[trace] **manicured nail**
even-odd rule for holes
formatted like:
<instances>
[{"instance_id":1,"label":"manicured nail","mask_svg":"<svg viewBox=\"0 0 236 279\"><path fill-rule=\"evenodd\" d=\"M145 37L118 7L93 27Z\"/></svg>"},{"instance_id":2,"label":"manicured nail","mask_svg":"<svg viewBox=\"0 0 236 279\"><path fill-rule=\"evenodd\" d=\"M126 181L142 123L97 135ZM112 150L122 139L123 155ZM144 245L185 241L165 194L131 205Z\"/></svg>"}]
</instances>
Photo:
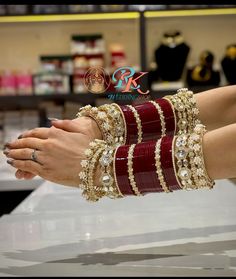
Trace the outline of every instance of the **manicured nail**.
<instances>
[{"instance_id":1,"label":"manicured nail","mask_svg":"<svg viewBox=\"0 0 236 279\"><path fill-rule=\"evenodd\" d=\"M18 136L18 139L20 139L24 136L22 134Z\"/></svg>"},{"instance_id":2,"label":"manicured nail","mask_svg":"<svg viewBox=\"0 0 236 279\"><path fill-rule=\"evenodd\" d=\"M8 155L9 154L9 150L8 149L4 149L3 152L4 155Z\"/></svg>"},{"instance_id":3,"label":"manicured nail","mask_svg":"<svg viewBox=\"0 0 236 279\"><path fill-rule=\"evenodd\" d=\"M60 119L48 117L48 120L53 121L58 121Z\"/></svg>"},{"instance_id":4,"label":"manicured nail","mask_svg":"<svg viewBox=\"0 0 236 279\"><path fill-rule=\"evenodd\" d=\"M8 159L7 162L8 164L12 165L14 160L12 159Z\"/></svg>"},{"instance_id":5,"label":"manicured nail","mask_svg":"<svg viewBox=\"0 0 236 279\"><path fill-rule=\"evenodd\" d=\"M3 149L6 149L10 147L10 143L8 142L4 144Z\"/></svg>"}]
</instances>

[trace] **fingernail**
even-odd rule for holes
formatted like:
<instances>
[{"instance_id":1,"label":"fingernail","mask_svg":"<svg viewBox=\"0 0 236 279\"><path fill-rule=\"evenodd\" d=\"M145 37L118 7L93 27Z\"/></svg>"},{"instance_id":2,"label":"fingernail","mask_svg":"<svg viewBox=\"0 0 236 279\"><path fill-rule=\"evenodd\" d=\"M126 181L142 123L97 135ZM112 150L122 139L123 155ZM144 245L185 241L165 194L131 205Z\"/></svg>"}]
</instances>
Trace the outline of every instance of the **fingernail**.
<instances>
[{"instance_id":1,"label":"fingernail","mask_svg":"<svg viewBox=\"0 0 236 279\"><path fill-rule=\"evenodd\" d=\"M24 136L22 134L18 136L18 139L20 139Z\"/></svg>"},{"instance_id":2,"label":"fingernail","mask_svg":"<svg viewBox=\"0 0 236 279\"><path fill-rule=\"evenodd\" d=\"M48 117L48 120L52 121L56 121L60 119Z\"/></svg>"},{"instance_id":3,"label":"fingernail","mask_svg":"<svg viewBox=\"0 0 236 279\"><path fill-rule=\"evenodd\" d=\"M9 148L10 147L10 143L8 142L4 144L3 149Z\"/></svg>"},{"instance_id":4,"label":"fingernail","mask_svg":"<svg viewBox=\"0 0 236 279\"><path fill-rule=\"evenodd\" d=\"M9 154L9 150L8 149L4 149L3 152L3 154L8 155Z\"/></svg>"},{"instance_id":5,"label":"fingernail","mask_svg":"<svg viewBox=\"0 0 236 279\"><path fill-rule=\"evenodd\" d=\"M8 164L12 165L14 160L12 159L8 159L7 162Z\"/></svg>"}]
</instances>

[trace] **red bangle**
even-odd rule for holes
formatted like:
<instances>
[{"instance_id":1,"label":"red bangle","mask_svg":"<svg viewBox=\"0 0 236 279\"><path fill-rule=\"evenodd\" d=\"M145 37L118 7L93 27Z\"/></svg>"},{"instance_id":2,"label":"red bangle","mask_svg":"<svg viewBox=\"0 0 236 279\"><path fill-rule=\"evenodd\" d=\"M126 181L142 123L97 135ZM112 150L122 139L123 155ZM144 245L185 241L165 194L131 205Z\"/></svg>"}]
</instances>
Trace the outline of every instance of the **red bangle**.
<instances>
[{"instance_id":1,"label":"red bangle","mask_svg":"<svg viewBox=\"0 0 236 279\"><path fill-rule=\"evenodd\" d=\"M157 110L153 104L149 102L143 104L137 105L135 107L139 115L141 121L142 129L142 141L146 141L153 140L157 139L162 136L161 126L161 122L159 114Z\"/></svg>"},{"instance_id":2,"label":"red bangle","mask_svg":"<svg viewBox=\"0 0 236 279\"><path fill-rule=\"evenodd\" d=\"M138 139L138 130L136 120L134 115L131 109L127 106L120 106L120 107L123 112L126 124L127 133L126 134L126 143L124 144L128 144L137 143Z\"/></svg>"},{"instance_id":3,"label":"red bangle","mask_svg":"<svg viewBox=\"0 0 236 279\"><path fill-rule=\"evenodd\" d=\"M162 109L165 121L166 131L166 135L170 135L171 136L175 134L176 125L177 125L175 118L174 109L171 105L170 102L165 99L161 98L160 99L156 99L155 102L158 103L161 108Z\"/></svg>"},{"instance_id":4,"label":"red bangle","mask_svg":"<svg viewBox=\"0 0 236 279\"><path fill-rule=\"evenodd\" d=\"M174 137L170 136L166 136L162 138L161 145L161 163L164 176L169 189L172 191L181 189L177 181L176 176L174 169L173 161L172 156L172 152L174 152L172 149L172 144Z\"/></svg>"},{"instance_id":5,"label":"red bangle","mask_svg":"<svg viewBox=\"0 0 236 279\"><path fill-rule=\"evenodd\" d=\"M121 192L124 196L129 195L137 195L137 192L143 195L154 192L169 192L182 189L178 184L173 164L172 147L174 137L170 136L166 136L156 141L150 141L141 143L134 146L132 161L132 173L134 181L134 185L131 185L128 168L128 156L130 148L130 145L120 146L117 150L115 160L116 181Z\"/></svg>"},{"instance_id":6,"label":"red bangle","mask_svg":"<svg viewBox=\"0 0 236 279\"><path fill-rule=\"evenodd\" d=\"M135 110L136 110L141 122L142 134L142 142L159 139L162 135L162 125L163 125L162 121L164 122L165 130L165 134L171 136L175 134L176 126L176 121L175 116L174 109L168 100L160 98L154 101L158 104L163 115L162 120L158 110L153 103L149 102L134 106ZM138 142L138 131L137 122L133 112L128 106L119 106L123 112L126 124L127 133L126 134L126 144L133 144Z\"/></svg>"},{"instance_id":7,"label":"red bangle","mask_svg":"<svg viewBox=\"0 0 236 279\"><path fill-rule=\"evenodd\" d=\"M140 193L144 195L149 193L156 192L162 192L163 190L158 179L156 174L155 159L155 148L156 142L154 141L150 141L148 142L140 143L135 146L133 157L133 171L135 179L136 185Z\"/></svg>"},{"instance_id":8,"label":"red bangle","mask_svg":"<svg viewBox=\"0 0 236 279\"><path fill-rule=\"evenodd\" d=\"M114 164L115 164L116 180L121 193L125 196L128 195L134 195L134 193L131 186L129 181L127 164L128 160L128 151L130 146L128 145L119 146L116 152Z\"/></svg>"}]
</instances>

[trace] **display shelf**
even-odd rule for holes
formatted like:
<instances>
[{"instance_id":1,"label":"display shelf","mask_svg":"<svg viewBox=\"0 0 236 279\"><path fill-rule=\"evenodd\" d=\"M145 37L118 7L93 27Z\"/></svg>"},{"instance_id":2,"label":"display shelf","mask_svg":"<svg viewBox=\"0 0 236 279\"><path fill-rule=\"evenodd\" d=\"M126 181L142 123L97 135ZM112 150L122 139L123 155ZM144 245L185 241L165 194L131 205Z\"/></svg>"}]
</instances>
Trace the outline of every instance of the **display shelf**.
<instances>
[{"instance_id":1,"label":"display shelf","mask_svg":"<svg viewBox=\"0 0 236 279\"><path fill-rule=\"evenodd\" d=\"M95 99L96 99L94 95L90 93L83 93L79 94L61 94L41 95L30 95L4 96L0 96L0 108L15 107L17 106L22 107L27 107L28 105L32 105L36 106L43 101L51 101L64 102L65 100L70 101L78 102L84 104L93 103ZM101 98L105 94L100 94Z\"/></svg>"},{"instance_id":2,"label":"display shelf","mask_svg":"<svg viewBox=\"0 0 236 279\"><path fill-rule=\"evenodd\" d=\"M24 95L10 96L0 96L0 108L19 105L19 107L24 106L35 104L36 105L43 101L54 101L59 102L72 101L77 102L83 104L94 103L96 99L101 98L107 98L108 102L111 100L107 97L114 92L107 92L105 93L99 94L85 93L75 94L69 93L71 94L62 94L40 95L32 95L28 96ZM167 94L175 94L177 89L182 88L180 87L185 87L183 82L172 83L172 85L168 85L156 86L150 91L150 96L156 98L165 96ZM214 88L214 86L197 86L188 88L194 92L199 92L208 90ZM127 100L118 100L114 99L114 101L120 103L127 102Z\"/></svg>"},{"instance_id":3,"label":"display shelf","mask_svg":"<svg viewBox=\"0 0 236 279\"><path fill-rule=\"evenodd\" d=\"M167 17L200 16L223 15L229 15L236 14L236 8L203 8L199 9L192 9L170 10L169 9L163 10L137 11L129 11L101 12L82 13L72 14L49 14L31 15L6 15L0 16L0 23L16 23L39 22L45 22L68 21L93 20L97 20L132 19L138 19L142 13L144 13L144 17L148 18L163 17Z\"/></svg>"},{"instance_id":4,"label":"display shelf","mask_svg":"<svg viewBox=\"0 0 236 279\"><path fill-rule=\"evenodd\" d=\"M125 19L138 19L141 13L137 12L111 12L109 13L95 13L73 14L66 14L44 15L35 15L13 16L1 16L0 19L0 23L18 23L23 22L21 23L34 22L47 22L66 21L70 21L91 20L104 20Z\"/></svg>"},{"instance_id":5,"label":"display shelf","mask_svg":"<svg viewBox=\"0 0 236 279\"><path fill-rule=\"evenodd\" d=\"M28 108L32 107L36 108L39 107L39 104L45 101L51 101L55 102L59 104L62 104L67 101L75 102L79 103L83 105L92 104L94 104L98 98L107 98L108 102L115 102L121 104L126 104L130 102L130 100L125 98L121 99L115 99L113 100L108 98L109 94L115 94L112 92L105 92L107 93L97 94L88 93L72 94L73 93L67 94L62 94L40 95L32 95L28 96L24 95L10 96L0 96L0 109L5 109L16 108L14 109L23 108Z\"/></svg>"},{"instance_id":6,"label":"display shelf","mask_svg":"<svg viewBox=\"0 0 236 279\"><path fill-rule=\"evenodd\" d=\"M202 16L221 15L231 15L236 14L236 8L211 8L209 9L203 9L183 10L174 10L150 11L146 11L144 12L144 16L147 18L170 17L174 17L193 16Z\"/></svg>"}]
</instances>

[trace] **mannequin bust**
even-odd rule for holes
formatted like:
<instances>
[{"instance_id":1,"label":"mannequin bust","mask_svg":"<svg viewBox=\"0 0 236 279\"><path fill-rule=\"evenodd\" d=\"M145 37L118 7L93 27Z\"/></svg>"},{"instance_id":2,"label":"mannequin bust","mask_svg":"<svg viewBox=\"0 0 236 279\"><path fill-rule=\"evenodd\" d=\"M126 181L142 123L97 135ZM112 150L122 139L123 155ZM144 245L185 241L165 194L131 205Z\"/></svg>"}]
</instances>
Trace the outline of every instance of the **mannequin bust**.
<instances>
[{"instance_id":1,"label":"mannequin bust","mask_svg":"<svg viewBox=\"0 0 236 279\"><path fill-rule=\"evenodd\" d=\"M187 70L187 84L190 86L211 86L215 85L215 86L219 85L220 81L220 75L219 71L215 71L213 68L214 58L214 56L212 52L206 50L202 52L201 51L199 64L198 64L192 68Z\"/></svg>"},{"instance_id":2,"label":"mannequin bust","mask_svg":"<svg viewBox=\"0 0 236 279\"><path fill-rule=\"evenodd\" d=\"M228 46L227 45L225 56L222 60L221 62L222 68L228 83L230 85L236 84L236 44L232 44Z\"/></svg>"},{"instance_id":3,"label":"mannequin bust","mask_svg":"<svg viewBox=\"0 0 236 279\"><path fill-rule=\"evenodd\" d=\"M180 31L168 31L163 34L163 37L159 46L155 51L155 61L157 65L158 69L159 78L164 81L177 81L181 79L186 62L190 49L190 48L184 41L184 39Z\"/></svg>"}]
</instances>

